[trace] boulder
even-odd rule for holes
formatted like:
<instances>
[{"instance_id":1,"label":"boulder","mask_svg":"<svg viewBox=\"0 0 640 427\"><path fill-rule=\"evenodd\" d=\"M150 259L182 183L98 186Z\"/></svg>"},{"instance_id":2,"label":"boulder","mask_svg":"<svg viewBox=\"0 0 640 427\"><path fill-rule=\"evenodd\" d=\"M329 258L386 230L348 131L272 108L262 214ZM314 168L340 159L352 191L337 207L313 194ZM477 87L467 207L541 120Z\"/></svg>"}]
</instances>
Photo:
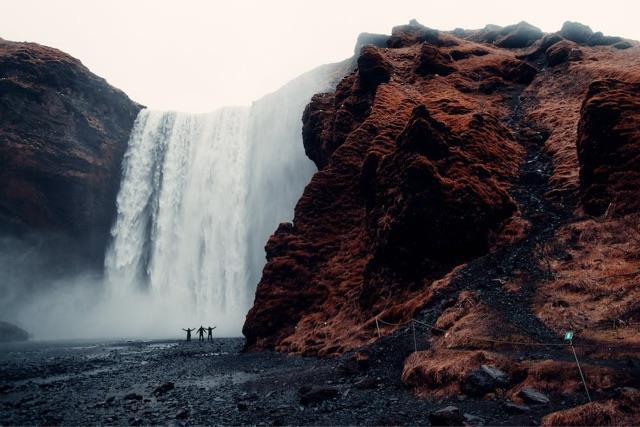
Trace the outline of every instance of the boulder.
<instances>
[{"instance_id":1,"label":"boulder","mask_svg":"<svg viewBox=\"0 0 640 427\"><path fill-rule=\"evenodd\" d=\"M538 28L523 21L517 24L505 27L500 32L500 34L495 42L496 45L505 48L521 48L529 46L537 40L543 37L544 33Z\"/></svg>"},{"instance_id":2,"label":"boulder","mask_svg":"<svg viewBox=\"0 0 640 427\"><path fill-rule=\"evenodd\" d=\"M519 392L519 396L526 402L531 404L542 405L549 404L550 400L546 395L534 389L530 388L524 388Z\"/></svg>"},{"instance_id":3,"label":"boulder","mask_svg":"<svg viewBox=\"0 0 640 427\"><path fill-rule=\"evenodd\" d=\"M593 35L593 30L588 26L577 22L568 21L564 22L560 31L560 35L566 39L581 44L586 44Z\"/></svg>"},{"instance_id":4,"label":"boulder","mask_svg":"<svg viewBox=\"0 0 640 427\"><path fill-rule=\"evenodd\" d=\"M628 49L634 46L628 41L624 40L613 44L613 47L620 50Z\"/></svg>"},{"instance_id":5,"label":"boulder","mask_svg":"<svg viewBox=\"0 0 640 427\"><path fill-rule=\"evenodd\" d=\"M525 413L530 412L531 408L530 407L525 405L521 405L511 402L505 402L503 405L504 411L510 414L521 414Z\"/></svg>"},{"instance_id":6,"label":"boulder","mask_svg":"<svg viewBox=\"0 0 640 427\"><path fill-rule=\"evenodd\" d=\"M486 365L481 365L480 369L473 371L462 385L462 391L471 396L480 397L499 388L504 388L508 385L509 379L507 374L500 370L494 367Z\"/></svg>"}]
</instances>

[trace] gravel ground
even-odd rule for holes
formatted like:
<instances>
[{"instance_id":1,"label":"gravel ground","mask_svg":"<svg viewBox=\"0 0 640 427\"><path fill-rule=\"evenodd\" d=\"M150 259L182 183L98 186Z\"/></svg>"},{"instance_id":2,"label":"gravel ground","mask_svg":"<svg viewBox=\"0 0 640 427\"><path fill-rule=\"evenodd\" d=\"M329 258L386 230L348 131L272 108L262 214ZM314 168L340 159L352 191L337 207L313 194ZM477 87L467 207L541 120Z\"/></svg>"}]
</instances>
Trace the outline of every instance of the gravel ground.
<instances>
[{"instance_id":1,"label":"gravel ground","mask_svg":"<svg viewBox=\"0 0 640 427\"><path fill-rule=\"evenodd\" d=\"M340 359L324 359L292 357L272 352L242 353L243 339L217 339L210 343L171 341L61 342L32 342L0 345L0 425L144 425L155 424L186 425L209 424L240 425L378 425L427 424L430 412L452 404L460 408L461 413L480 416L470 424L535 424L542 414L534 408L526 414L512 415L505 412L500 401L477 401L460 397L448 401L432 402L415 399L399 382L402 362L414 343L406 332L401 331L364 350L369 356L369 367L358 367L348 355ZM555 407L553 403L539 409L545 413Z\"/></svg>"}]
</instances>

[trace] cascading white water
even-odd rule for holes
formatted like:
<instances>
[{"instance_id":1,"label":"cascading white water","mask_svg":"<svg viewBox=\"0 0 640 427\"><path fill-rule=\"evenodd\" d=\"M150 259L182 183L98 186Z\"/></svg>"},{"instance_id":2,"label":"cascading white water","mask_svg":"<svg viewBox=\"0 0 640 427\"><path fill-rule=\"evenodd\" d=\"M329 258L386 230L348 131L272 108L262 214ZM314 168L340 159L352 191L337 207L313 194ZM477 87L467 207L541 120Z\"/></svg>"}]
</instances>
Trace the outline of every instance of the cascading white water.
<instances>
[{"instance_id":1,"label":"cascading white water","mask_svg":"<svg viewBox=\"0 0 640 427\"><path fill-rule=\"evenodd\" d=\"M111 298L123 300L133 293L138 305L144 304L145 321L157 327L150 329L156 334L207 323L216 323L223 334L238 336L265 261L264 244L280 222L291 220L294 205L315 169L313 163L305 156L301 138L301 118L305 106L314 93L331 88L337 75L344 72L344 63L320 68L297 78L278 91L257 101L250 107L227 107L208 114L191 114L142 110L136 120L124 161L122 182L117 201L118 215L112 230L112 241L105 258L106 277Z\"/></svg>"},{"instance_id":2,"label":"cascading white water","mask_svg":"<svg viewBox=\"0 0 640 427\"><path fill-rule=\"evenodd\" d=\"M249 108L222 108L210 114L190 114L142 110L134 126L124 164L123 179L117 201L118 215L113 230L113 241L108 251L105 262L108 282L116 294L126 294L133 286L147 287L152 297L169 307L190 307L185 321L211 323L213 313L228 316L246 307L246 251L247 229L244 219L246 200L247 128Z\"/></svg>"}]
</instances>

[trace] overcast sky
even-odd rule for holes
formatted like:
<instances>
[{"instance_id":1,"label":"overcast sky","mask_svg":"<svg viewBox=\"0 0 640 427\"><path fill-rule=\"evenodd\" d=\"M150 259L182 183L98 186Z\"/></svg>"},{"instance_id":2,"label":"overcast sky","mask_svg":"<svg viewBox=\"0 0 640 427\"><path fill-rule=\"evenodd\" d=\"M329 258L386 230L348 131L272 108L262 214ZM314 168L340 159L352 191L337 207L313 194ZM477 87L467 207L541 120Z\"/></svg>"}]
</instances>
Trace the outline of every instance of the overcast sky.
<instances>
[{"instance_id":1,"label":"overcast sky","mask_svg":"<svg viewBox=\"0 0 640 427\"><path fill-rule=\"evenodd\" d=\"M125 91L133 99L152 108L188 111L207 111L223 105L244 104L274 90L295 76L318 65L343 59L351 55L357 35L361 32L389 33L392 26L405 23L413 18L430 27L447 30L457 27L479 28L489 23L505 25L525 20L547 31L557 31L565 20L577 20L608 34L640 39L640 1L569 1L553 0L505 1L453 0L421 1L383 0L253 1L245 0L211 1L109 0L96 1L82 0L0 0L0 37L10 40L31 41L59 48L78 58L94 72Z\"/></svg>"}]
</instances>

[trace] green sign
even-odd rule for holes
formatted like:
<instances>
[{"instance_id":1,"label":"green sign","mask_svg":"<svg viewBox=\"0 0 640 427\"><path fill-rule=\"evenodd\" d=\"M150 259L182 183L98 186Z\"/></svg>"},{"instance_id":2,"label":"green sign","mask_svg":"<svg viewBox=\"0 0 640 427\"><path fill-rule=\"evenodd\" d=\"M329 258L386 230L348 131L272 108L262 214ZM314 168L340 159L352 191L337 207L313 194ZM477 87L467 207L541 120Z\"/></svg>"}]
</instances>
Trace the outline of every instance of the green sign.
<instances>
[{"instance_id":1,"label":"green sign","mask_svg":"<svg viewBox=\"0 0 640 427\"><path fill-rule=\"evenodd\" d=\"M564 339L566 341L571 341L573 337L574 334L573 331L570 330L565 332Z\"/></svg>"}]
</instances>

